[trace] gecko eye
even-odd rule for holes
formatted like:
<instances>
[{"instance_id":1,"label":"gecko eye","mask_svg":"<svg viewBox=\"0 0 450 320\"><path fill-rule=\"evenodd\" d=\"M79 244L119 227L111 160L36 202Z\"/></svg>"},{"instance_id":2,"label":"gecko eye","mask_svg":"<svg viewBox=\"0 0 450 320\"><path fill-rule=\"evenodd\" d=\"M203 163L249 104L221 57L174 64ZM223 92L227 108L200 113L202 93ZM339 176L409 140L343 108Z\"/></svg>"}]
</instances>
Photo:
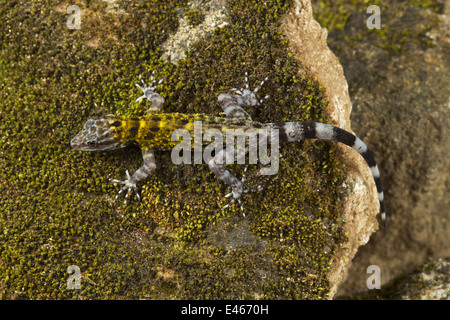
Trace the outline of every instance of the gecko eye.
<instances>
[{"instance_id":1,"label":"gecko eye","mask_svg":"<svg viewBox=\"0 0 450 320\"><path fill-rule=\"evenodd\" d=\"M86 143L88 144L87 145L91 147L97 147L98 143L95 141L90 141Z\"/></svg>"}]
</instances>

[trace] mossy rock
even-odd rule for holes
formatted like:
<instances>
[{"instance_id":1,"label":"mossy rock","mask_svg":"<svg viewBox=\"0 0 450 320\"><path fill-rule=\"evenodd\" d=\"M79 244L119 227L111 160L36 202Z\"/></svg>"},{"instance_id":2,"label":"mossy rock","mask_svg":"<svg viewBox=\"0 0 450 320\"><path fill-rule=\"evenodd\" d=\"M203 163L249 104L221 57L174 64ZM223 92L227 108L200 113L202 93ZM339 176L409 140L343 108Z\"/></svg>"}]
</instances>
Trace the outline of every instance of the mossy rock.
<instances>
[{"instance_id":1,"label":"mossy rock","mask_svg":"<svg viewBox=\"0 0 450 320\"><path fill-rule=\"evenodd\" d=\"M286 40L279 29L281 16L290 7L290 1L229 1L230 24L212 32L189 51L186 58L175 65L161 60L161 45L177 27L179 15L187 5L187 1L122 2L111 10L105 2L80 1L81 29L67 29L66 2L49 0L29 3L2 2L0 6L1 22L0 72L3 82L0 92L1 179L0 216L0 297L7 299L122 299L208 298L323 299L330 288L327 276L333 254L343 240L338 189L344 178L330 142L300 142L281 148L280 170L276 176L256 177L259 166L249 166L248 184L264 186L263 192L244 197L245 219L237 206L223 211L227 189L209 170L207 165L177 166L171 162L169 153L158 153L156 173L139 185L142 203L133 198L125 208L121 199L114 200L118 188L108 180L122 178L126 169L133 173L141 164L140 151L132 147L112 152L90 153L71 150L69 142L88 118L111 113L126 115L143 115L149 102L133 102L140 94L135 85L141 73L146 80L153 71L164 80L159 91L166 99L164 112L199 112L220 114L217 95L244 84L244 72L248 71L250 84L254 86L268 76L260 95L270 94L264 105L247 110L254 119L263 122L288 121L326 121L324 88L311 79L297 77L301 64L289 54ZM81 289L68 289L66 270L72 264L81 269ZM232 165L231 169L238 177L242 173L243 165Z\"/></svg>"},{"instance_id":2,"label":"mossy rock","mask_svg":"<svg viewBox=\"0 0 450 320\"><path fill-rule=\"evenodd\" d=\"M371 1L367 0L354 0L350 1L340 0L312 0L315 19L330 32L330 38L335 39L329 46L334 50L340 50L339 42L344 41L347 45L352 46L363 41L370 42L373 46L383 49L387 55L399 55L403 53L413 44L425 47L432 46L432 40L425 35L429 30L438 25L439 18L431 18L423 13L423 9L427 9L442 13L443 5L436 0L413 0L409 1L393 0L384 1L378 0ZM380 28L367 28L366 22L375 12L366 13L369 6L377 6L379 10L379 16Z\"/></svg>"},{"instance_id":3,"label":"mossy rock","mask_svg":"<svg viewBox=\"0 0 450 320\"><path fill-rule=\"evenodd\" d=\"M191 8L185 14L186 17L190 25L195 26L196 26L203 22L204 20L205 14L198 10Z\"/></svg>"},{"instance_id":4,"label":"mossy rock","mask_svg":"<svg viewBox=\"0 0 450 320\"><path fill-rule=\"evenodd\" d=\"M411 272L400 275L391 280L380 289L374 289L359 293L352 296L344 296L338 297L338 299L379 300L448 300L450 295L449 275L450 267L450 258L442 258L438 259L427 259L420 267L416 268Z\"/></svg>"}]
</instances>

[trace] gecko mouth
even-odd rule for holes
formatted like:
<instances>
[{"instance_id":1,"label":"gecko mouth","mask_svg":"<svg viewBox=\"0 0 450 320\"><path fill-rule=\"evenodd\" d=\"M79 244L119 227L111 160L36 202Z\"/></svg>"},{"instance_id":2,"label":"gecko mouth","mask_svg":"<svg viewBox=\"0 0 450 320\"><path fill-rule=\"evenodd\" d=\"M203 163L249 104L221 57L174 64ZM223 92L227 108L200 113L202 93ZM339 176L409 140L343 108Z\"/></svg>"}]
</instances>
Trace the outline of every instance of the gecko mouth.
<instances>
[{"instance_id":1,"label":"gecko mouth","mask_svg":"<svg viewBox=\"0 0 450 320\"><path fill-rule=\"evenodd\" d=\"M80 142L79 135L75 136L70 142L70 144L72 148L77 150L81 150L82 145L80 145Z\"/></svg>"},{"instance_id":2,"label":"gecko mouth","mask_svg":"<svg viewBox=\"0 0 450 320\"><path fill-rule=\"evenodd\" d=\"M94 141L87 141L85 132L81 132L73 138L70 143L71 147L74 149L84 151L92 151L99 150L98 145L98 143Z\"/></svg>"}]
</instances>

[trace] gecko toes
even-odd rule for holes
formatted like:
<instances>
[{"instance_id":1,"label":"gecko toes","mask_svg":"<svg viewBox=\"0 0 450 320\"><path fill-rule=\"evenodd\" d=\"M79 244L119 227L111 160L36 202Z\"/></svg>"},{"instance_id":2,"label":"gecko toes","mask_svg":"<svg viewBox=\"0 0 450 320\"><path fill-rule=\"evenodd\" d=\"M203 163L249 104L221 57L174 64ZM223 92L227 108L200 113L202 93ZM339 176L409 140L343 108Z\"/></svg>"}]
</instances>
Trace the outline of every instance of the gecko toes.
<instances>
[{"instance_id":1,"label":"gecko toes","mask_svg":"<svg viewBox=\"0 0 450 320\"><path fill-rule=\"evenodd\" d=\"M244 171L241 180L237 182L239 182L236 186L232 187L232 192L229 193L225 195L225 198L228 198L232 196L232 198L230 202L221 209L223 210L227 208L233 204L236 203L238 204L241 210L244 217L245 217L245 214L243 206L243 202L240 196L244 193L255 192L259 192L263 190L263 188L261 187L256 189L246 188L244 190L243 186L245 182L248 165L244 167Z\"/></svg>"},{"instance_id":2,"label":"gecko toes","mask_svg":"<svg viewBox=\"0 0 450 320\"><path fill-rule=\"evenodd\" d=\"M129 197L132 192L133 189L139 201L141 200L140 196L137 190L136 183L131 181L130 182L131 178L127 169L126 172L127 180L124 180L110 179L111 182L124 184L124 185L119 191L115 197L116 200L126 189L127 191L125 195L124 205L126 205Z\"/></svg>"}]
</instances>

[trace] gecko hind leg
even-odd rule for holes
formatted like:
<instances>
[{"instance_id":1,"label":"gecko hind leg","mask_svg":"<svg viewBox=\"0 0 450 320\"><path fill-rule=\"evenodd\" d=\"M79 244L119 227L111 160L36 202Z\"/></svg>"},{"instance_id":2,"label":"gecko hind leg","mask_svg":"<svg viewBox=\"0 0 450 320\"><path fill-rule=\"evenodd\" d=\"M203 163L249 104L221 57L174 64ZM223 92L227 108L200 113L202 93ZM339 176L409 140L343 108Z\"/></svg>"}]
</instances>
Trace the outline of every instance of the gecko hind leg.
<instances>
[{"instance_id":1,"label":"gecko hind leg","mask_svg":"<svg viewBox=\"0 0 450 320\"><path fill-rule=\"evenodd\" d=\"M221 209L223 210L227 208L231 205L237 201L238 204L239 205L243 215L245 218L245 213L243 208L243 204L241 198L237 198L237 200L234 197L230 202ZM242 189L242 193L257 192L259 192L263 190L262 186L261 188L255 189L245 188L247 189ZM245 181L246 173L248 166L247 164L245 168L244 167L244 172L242 176L241 181L242 185L244 185ZM227 194L226 193L225 198L227 198L233 195L233 192L231 192Z\"/></svg>"},{"instance_id":2,"label":"gecko hind leg","mask_svg":"<svg viewBox=\"0 0 450 320\"><path fill-rule=\"evenodd\" d=\"M258 192L262 191L263 189L261 186L260 188L254 189L247 188L242 190L243 193ZM244 186L245 183L246 174L248 167L248 165L246 165L244 169L244 173L242 175L241 181ZM230 197L233 193L231 192L224 196L226 197ZM224 206L223 210L225 208Z\"/></svg>"},{"instance_id":3,"label":"gecko hind leg","mask_svg":"<svg viewBox=\"0 0 450 320\"><path fill-rule=\"evenodd\" d=\"M215 173L216 176L232 188L231 193L226 194L225 197L227 198L233 196L232 200L226 205L221 209L225 209L234 203L236 203L239 205L244 217L245 217L245 214L241 198L242 193L261 191L263 188L255 189L244 189L244 184L246 176L247 166L244 170L241 180L238 179L225 168L226 162L227 157L234 157L234 147L230 151L222 150L214 157L209 161L209 167L211 171Z\"/></svg>"},{"instance_id":4,"label":"gecko hind leg","mask_svg":"<svg viewBox=\"0 0 450 320\"><path fill-rule=\"evenodd\" d=\"M253 91L249 89L248 79L248 75L246 71L245 76L245 88L238 89L233 87L230 91L234 93L232 94L220 93L217 100L228 118L243 118L248 121L252 121L250 115L244 110L243 106L251 106L260 105L263 101L265 99L269 97L268 95L263 98L259 100L256 98L256 94L261 87L268 78L267 76Z\"/></svg>"},{"instance_id":5,"label":"gecko hind leg","mask_svg":"<svg viewBox=\"0 0 450 320\"><path fill-rule=\"evenodd\" d=\"M267 95L261 99L259 100L256 99L256 93L260 90L263 85L268 79L268 77L265 77L265 79L261 81L259 85L253 90L251 90L248 81L248 74L249 73L245 72L245 88L237 89L238 88L233 88L230 90L236 93L243 98L243 104L247 105L248 106L261 105L261 104L265 99L269 98L269 95Z\"/></svg>"}]
</instances>

